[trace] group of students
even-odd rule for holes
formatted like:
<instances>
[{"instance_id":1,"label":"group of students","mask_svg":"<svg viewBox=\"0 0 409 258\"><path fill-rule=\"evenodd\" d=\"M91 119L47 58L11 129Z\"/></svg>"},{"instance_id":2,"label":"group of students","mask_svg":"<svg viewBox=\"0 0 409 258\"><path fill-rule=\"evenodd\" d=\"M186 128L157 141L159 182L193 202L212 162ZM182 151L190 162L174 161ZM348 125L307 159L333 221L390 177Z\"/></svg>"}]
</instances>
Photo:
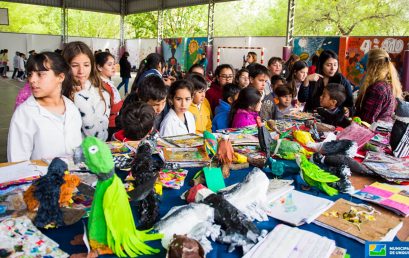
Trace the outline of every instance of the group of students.
<instances>
[{"instance_id":1,"label":"group of students","mask_svg":"<svg viewBox=\"0 0 409 258\"><path fill-rule=\"evenodd\" d=\"M396 71L387 53L380 49L374 49L369 52L366 76L355 106L352 95L352 87L346 78L339 73L337 55L331 51L324 51L320 54L315 73L308 74L309 66L303 61L292 62L288 80L283 77L283 63L281 58L274 57L269 60L267 67L257 63L252 64L236 72L231 65L225 64L218 66L215 71L215 76L209 88L205 76L205 69L199 64L192 66L184 79L173 80L163 75L165 71L165 62L162 56L155 53L149 54L141 63L129 95L123 100L110 78L115 75L115 58L108 52L92 53L91 49L83 42L71 42L65 46L61 55L50 52L45 52L35 55L27 64L28 80L32 95L15 110L11 121L8 142L8 161L48 158L71 155L75 147L79 146L84 136L94 136L103 140L140 141L157 131L163 137L217 130L232 127L242 127L255 124L258 116L265 120L281 118L295 109L310 112L318 112L324 122L335 125L344 126L348 125L348 118L357 115L369 123L379 120L391 120L395 105L395 98L402 98L402 91Z\"/></svg>"}]
</instances>

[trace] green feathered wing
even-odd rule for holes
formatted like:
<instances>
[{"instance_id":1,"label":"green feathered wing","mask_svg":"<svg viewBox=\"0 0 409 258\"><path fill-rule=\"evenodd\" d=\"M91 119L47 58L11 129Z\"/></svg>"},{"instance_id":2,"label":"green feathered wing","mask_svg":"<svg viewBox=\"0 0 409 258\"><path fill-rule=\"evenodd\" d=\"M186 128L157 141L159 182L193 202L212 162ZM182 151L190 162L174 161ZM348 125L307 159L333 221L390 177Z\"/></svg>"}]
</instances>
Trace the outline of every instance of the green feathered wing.
<instances>
[{"instance_id":1,"label":"green feathered wing","mask_svg":"<svg viewBox=\"0 0 409 258\"><path fill-rule=\"evenodd\" d=\"M104 181L98 181L96 187L89 217L88 222L88 237L91 243L97 243L97 245L102 245L108 246L107 237L107 226L104 213L103 205L103 201L105 193L107 189L111 184L114 178L111 178Z\"/></svg>"},{"instance_id":2,"label":"green feathered wing","mask_svg":"<svg viewBox=\"0 0 409 258\"><path fill-rule=\"evenodd\" d=\"M133 215L128 200L128 196L124 188L122 181L114 174L112 184L107 189L103 199L103 206L105 218L107 226L107 241L108 245L113 251L117 255L122 257L126 256L135 257L139 255L157 253L161 250L150 247L143 242L147 241L160 239L164 236L161 234L148 234L149 230L145 231L138 231L135 226Z\"/></svg>"},{"instance_id":3,"label":"green feathered wing","mask_svg":"<svg viewBox=\"0 0 409 258\"><path fill-rule=\"evenodd\" d=\"M316 187L330 196L336 195L338 194L338 190L330 186L326 183L333 183L341 179L336 176L331 174L323 170L313 163L312 163L303 155L298 156L300 159L299 164L302 172L302 176L304 180L308 185Z\"/></svg>"}]
</instances>

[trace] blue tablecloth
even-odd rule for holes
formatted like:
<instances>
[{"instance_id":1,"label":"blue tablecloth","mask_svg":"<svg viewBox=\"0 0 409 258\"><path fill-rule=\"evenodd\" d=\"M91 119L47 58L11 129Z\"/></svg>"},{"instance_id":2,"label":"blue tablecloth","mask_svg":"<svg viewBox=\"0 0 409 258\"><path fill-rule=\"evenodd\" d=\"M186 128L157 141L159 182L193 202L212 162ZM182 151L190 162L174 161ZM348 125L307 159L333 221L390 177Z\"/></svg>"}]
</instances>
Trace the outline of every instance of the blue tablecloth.
<instances>
[{"instance_id":1,"label":"blue tablecloth","mask_svg":"<svg viewBox=\"0 0 409 258\"><path fill-rule=\"evenodd\" d=\"M83 233L84 224L88 220L84 219L76 224L58 229L41 230L48 236L60 244L61 249L70 254L82 252L86 252L86 246L74 246L70 244L70 240L72 240L75 235ZM364 245L354 240L311 223L312 224L304 224L298 228L313 232L331 239L335 240L337 246L347 249L347 251L353 258L364 257L365 253L364 249ZM179 190L167 189L164 188L160 206L160 215L161 217L167 213L171 207L187 204L180 197L181 194L190 188L188 184L189 181L199 169L190 169L186 179L184 187ZM228 246L217 243L212 243L213 250L207 256L208 258L223 257L241 257L243 253L239 249L229 254L227 251ZM227 186L242 181L252 168L247 169L232 171L230 177L225 180ZM345 194L341 194L334 197L330 197L314 189L306 193L333 200L341 198L357 203L361 203L362 201ZM266 229L270 232L280 221L270 218L269 221L256 223L258 229ZM165 251L161 246L160 241L149 242L150 245L162 249L159 254L148 256L146 257L166 257ZM291 176L295 181L295 189L301 190L302 181L299 175L295 174ZM117 172L122 179L125 176L126 172ZM269 178L273 178L273 174L267 173ZM115 257L111 255L106 257Z\"/></svg>"}]
</instances>

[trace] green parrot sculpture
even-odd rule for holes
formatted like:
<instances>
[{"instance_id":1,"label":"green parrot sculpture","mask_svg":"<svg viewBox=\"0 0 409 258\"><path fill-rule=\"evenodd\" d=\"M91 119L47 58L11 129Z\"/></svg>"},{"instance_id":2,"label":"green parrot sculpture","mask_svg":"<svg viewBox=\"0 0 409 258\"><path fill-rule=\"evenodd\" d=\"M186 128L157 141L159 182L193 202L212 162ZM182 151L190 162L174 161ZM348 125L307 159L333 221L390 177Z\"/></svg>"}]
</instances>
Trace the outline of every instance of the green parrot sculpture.
<instances>
[{"instance_id":1,"label":"green parrot sculpture","mask_svg":"<svg viewBox=\"0 0 409 258\"><path fill-rule=\"evenodd\" d=\"M74 155L74 160L77 162L83 160L88 167L90 171L98 176L98 180L95 191L94 197L88 222L88 237L92 250L98 250L98 254L113 253L121 257L135 257L139 255L157 253L161 250L148 246L145 241L157 240L162 238L162 234L149 234L148 230L139 232L136 228L133 216L128 199L128 195L120 178L116 175L112 155L108 146L100 140L94 137L86 137L79 148Z\"/></svg>"},{"instance_id":2,"label":"green parrot sculpture","mask_svg":"<svg viewBox=\"0 0 409 258\"><path fill-rule=\"evenodd\" d=\"M301 170L300 173L303 180L309 185L315 187L331 196L338 194L338 190L328 185L327 183L331 183L340 180L340 178L325 171L313 163L308 160L305 155L299 154L296 156L296 160Z\"/></svg>"}]
</instances>

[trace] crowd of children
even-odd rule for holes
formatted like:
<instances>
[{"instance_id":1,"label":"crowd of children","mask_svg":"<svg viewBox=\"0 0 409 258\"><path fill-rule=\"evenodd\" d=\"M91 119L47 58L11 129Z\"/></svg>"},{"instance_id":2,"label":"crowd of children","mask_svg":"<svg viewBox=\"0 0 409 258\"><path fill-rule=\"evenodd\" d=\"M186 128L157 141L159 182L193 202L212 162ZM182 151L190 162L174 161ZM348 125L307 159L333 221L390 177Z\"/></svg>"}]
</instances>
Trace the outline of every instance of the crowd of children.
<instances>
[{"instance_id":1,"label":"crowd of children","mask_svg":"<svg viewBox=\"0 0 409 258\"><path fill-rule=\"evenodd\" d=\"M90 48L83 42L71 42L66 45L61 54L45 52L32 56L27 65L28 83L32 94L16 109L11 121L8 143L8 161L15 161L44 158L72 154L73 148L79 145L84 136L95 136L104 141L114 139L122 141L130 140L139 141L152 131L157 131L161 137L220 130L231 127L243 127L256 124L258 115L264 120L283 119L285 115L298 111L315 112L324 123L344 127L349 125L351 117L357 114L365 121L370 123L379 120L391 120L395 105L395 98L402 98L402 92L396 71L387 53L380 49L370 50L368 60L367 73L356 104L353 102L351 84L339 71L337 55L331 51L325 50L319 55L315 72L310 73L307 63L294 56L285 64L281 58L273 57L268 61L267 67L257 63L257 55L251 51L247 56L242 69L237 71L229 64L219 65L215 70L212 82L207 81L205 68L199 64L193 65L184 78L175 78L167 73L164 58L154 52L141 61L137 76L127 97L123 101L118 91L123 84L127 93L129 81L127 59L129 55L126 51L121 58L121 73L122 81L117 89L111 79L115 73L115 57L107 51L93 54ZM1 60L5 60L3 49Z\"/></svg>"}]
</instances>

